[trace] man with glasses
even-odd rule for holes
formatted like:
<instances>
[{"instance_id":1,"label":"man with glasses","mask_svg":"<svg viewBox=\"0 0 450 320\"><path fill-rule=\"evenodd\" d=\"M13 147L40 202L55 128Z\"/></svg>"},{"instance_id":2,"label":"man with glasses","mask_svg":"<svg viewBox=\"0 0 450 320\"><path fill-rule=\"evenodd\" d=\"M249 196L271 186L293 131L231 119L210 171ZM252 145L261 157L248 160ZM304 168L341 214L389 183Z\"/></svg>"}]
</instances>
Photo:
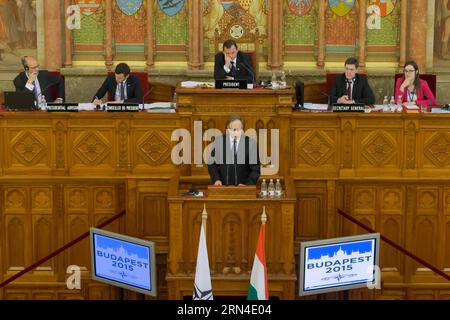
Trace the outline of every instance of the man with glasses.
<instances>
[{"instance_id":1,"label":"man with glasses","mask_svg":"<svg viewBox=\"0 0 450 320\"><path fill-rule=\"evenodd\" d=\"M47 102L51 101L57 103L62 103L64 99L65 88L61 77L52 75L46 70L39 70L40 66L35 58L30 56L24 56L21 61L24 71L19 74L13 81L17 92L33 92L35 96L35 100L39 102L44 98ZM57 96L53 97L50 89L54 86L57 86Z\"/></svg>"},{"instance_id":2,"label":"man with glasses","mask_svg":"<svg viewBox=\"0 0 450 320\"><path fill-rule=\"evenodd\" d=\"M362 103L368 105L374 104L375 98L372 90L368 82L366 77L361 76L357 73L359 65L358 60L353 57L349 57L345 63L345 70L344 74L335 77L329 94L331 104L349 104Z\"/></svg>"}]
</instances>

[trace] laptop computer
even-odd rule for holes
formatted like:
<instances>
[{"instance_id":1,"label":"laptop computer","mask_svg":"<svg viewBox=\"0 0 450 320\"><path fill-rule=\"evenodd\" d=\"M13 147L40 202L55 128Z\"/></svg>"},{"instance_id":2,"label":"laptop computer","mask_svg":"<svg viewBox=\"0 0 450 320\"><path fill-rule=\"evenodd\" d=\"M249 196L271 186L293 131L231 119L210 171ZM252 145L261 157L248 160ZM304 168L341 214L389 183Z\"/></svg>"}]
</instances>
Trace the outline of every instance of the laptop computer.
<instances>
[{"instance_id":1,"label":"laptop computer","mask_svg":"<svg viewBox=\"0 0 450 320\"><path fill-rule=\"evenodd\" d=\"M32 111L36 110L35 101L35 96L33 92L23 92L9 91L4 92L5 104L5 110L10 111Z\"/></svg>"}]
</instances>

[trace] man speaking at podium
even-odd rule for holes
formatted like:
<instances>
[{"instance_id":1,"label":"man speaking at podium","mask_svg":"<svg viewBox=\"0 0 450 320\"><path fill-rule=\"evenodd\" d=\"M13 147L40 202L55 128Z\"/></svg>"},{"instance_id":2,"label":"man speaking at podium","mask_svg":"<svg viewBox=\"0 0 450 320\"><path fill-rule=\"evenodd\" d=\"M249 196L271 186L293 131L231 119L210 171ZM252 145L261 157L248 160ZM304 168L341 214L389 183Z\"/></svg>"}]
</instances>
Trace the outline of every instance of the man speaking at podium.
<instances>
[{"instance_id":1,"label":"man speaking at podium","mask_svg":"<svg viewBox=\"0 0 450 320\"><path fill-rule=\"evenodd\" d=\"M361 76L357 74L359 63L357 59L352 56L345 61L345 73L335 77L329 94L330 102L332 104L338 103L339 104L349 104L362 103L368 105L374 104L375 100L375 97L366 77Z\"/></svg>"},{"instance_id":2,"label":"man speaking at podium","mask_svg":"<svg viewBox=\"0 0 450 320\"><path fill-rule=\"evenodd\" d=\"M215 80L237 80L244 79L248 81L248 83L253 83L253 79L255 78L255 73L254 68L250 59L248 55L238 50L237 44L234 40L230 39L224 42L223 47L223 52L220 52L215 55L214 76Z\"/></svg>"},{"instance_id":3,"label":"man speaking at podium","mask_svg":"<svg viewBox=\"0 0 450 320\"><path fill-rule=\"evenodd\" d=\"M228 121L227 130L226 134L216 138L213 145L213 149L208 164L208 169L212 182L216 186L233 186L256 185L260 174L260 165L256 141L243 134L243 120L238 116L231 116Z\"/></svg>"}]
</instances>

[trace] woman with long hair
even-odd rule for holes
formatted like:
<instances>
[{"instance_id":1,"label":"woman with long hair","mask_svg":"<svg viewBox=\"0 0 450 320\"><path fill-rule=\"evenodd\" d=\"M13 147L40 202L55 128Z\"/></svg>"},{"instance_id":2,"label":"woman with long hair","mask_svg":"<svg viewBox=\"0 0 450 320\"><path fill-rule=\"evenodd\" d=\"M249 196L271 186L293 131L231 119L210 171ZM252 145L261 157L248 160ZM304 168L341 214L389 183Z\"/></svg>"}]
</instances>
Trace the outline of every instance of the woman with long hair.
<instances>
[{"instance_id":1,"label":"woman with long hair","mask_svg":"<svg viewBox=\"0 0 450 320\"><path fill-rule=\"evenodd\" d=\"M395 90L395 96L397 100L400 95L402 98L402 103L408 103L415 104L419 106L422 105L430 106L431 105L436 105L436 100L428 84L425 80L420 79L419 72L419 67L415 61L409 61L405 63L404 69L404 73L403 77L399 78L396 83Z\"/></svg>"}]
</instances>

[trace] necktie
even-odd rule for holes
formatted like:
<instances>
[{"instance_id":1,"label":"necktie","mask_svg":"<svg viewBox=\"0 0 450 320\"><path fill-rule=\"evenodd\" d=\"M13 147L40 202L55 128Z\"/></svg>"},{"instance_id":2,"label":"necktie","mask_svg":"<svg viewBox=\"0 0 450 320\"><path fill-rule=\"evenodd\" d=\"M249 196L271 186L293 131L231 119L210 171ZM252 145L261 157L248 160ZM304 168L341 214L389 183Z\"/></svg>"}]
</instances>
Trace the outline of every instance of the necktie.
<instances>
[{"instance_id":1,"label":"necktie","mask_svg":"<svg viewBox=\"0 0 450 320\"><path fill-rule=\"evenodd\" d=\"M33 81L34 89L33 89L36 100L38 100L39 96L36 84L36 81Z\"/></svg>"},{"instance_id":2,"label":"necktie","mask_svg":"<svg viewBox=\"0 0 450 320\"><path fill-rule=\"evenodd\" d=\"M347 95L349 100L352 100L352 81L347 81Z\"/></svg>"},{"instance_id":3,"label":"necktie","mask_svg":"<svg viewBox=\"0 0 450 320\"><path fill-rule=\"evenodd\" d=\"M121 83L120 86L120 100L125 100L124 87L123 83Z\"/></svg>"},{"instance_id":4,"label":"necktie","mask_svg":"<svg viewBox=\"0 0 450 320\"><path fill-rule=\"evenodd\" d=\"M231 76L234 77L236 76L236 68L234 62L234 61L229 62L231 63L230 72Z\"/></svg>"}]
</instances>

